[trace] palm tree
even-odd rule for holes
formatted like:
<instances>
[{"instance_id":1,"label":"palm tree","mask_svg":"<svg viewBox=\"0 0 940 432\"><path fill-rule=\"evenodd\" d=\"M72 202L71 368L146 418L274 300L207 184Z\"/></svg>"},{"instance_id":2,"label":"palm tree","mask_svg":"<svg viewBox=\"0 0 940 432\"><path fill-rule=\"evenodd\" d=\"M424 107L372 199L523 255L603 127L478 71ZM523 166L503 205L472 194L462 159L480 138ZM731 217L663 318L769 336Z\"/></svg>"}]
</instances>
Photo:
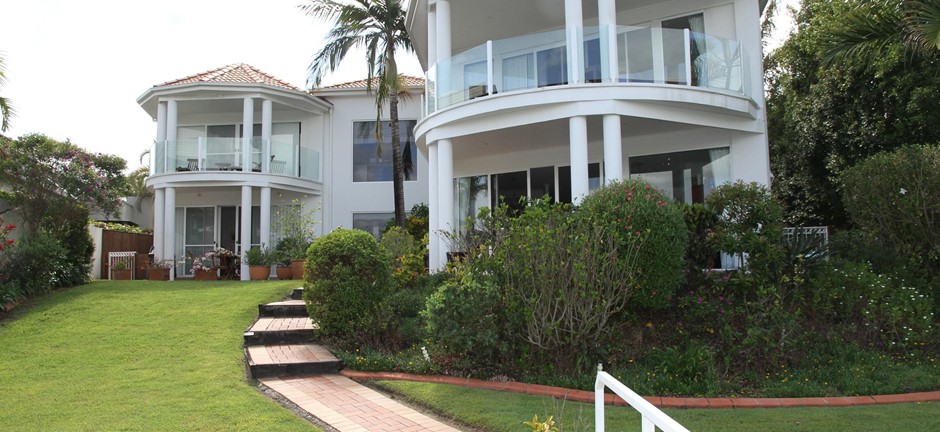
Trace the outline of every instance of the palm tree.
<instances>
[{"instance_id":1,"label":"palm tree","mask_svg":"<svg viewBox=\"0 0 940 432\"><path fill-rule=\"evenodd\" d=\"M854 10L843 17L844 26L826 36L823 41L824 53L824 60L829 63L850 58L868 60L879 57L889 46L900 43L909 57L930 57L940 53L940 0L884 0L880 1L863 2L865 6Z\"/></svg>"},{"instance_id":2,"label":"palm tree","mask_svg":"<svg viewBox=\"0 0 940 432\"><path fill-rule=\"evenodd\" d=\"M9 121L14 112L8 99L0 96L0 118L3 118L0 122L0 132L5 132L9 127ZM2 55L0 55L0 89L6 82L4 59Z\"/></svg>"},{"instance_id":3,"label":"palm tree","mask_svg":"<svg viewBox=\"0 0 940 432\"><path fill-rule=\"evenodd\" d=\"M326 43L313 59L309 68L309 80L317 88L326 73L334 71L352 48L361 48L365 50L368 69L368 91L375 95L377 113L376 132L377 147L381 143L382 113L385 103L389 105L392 149L395 214L396 225L405 227L405 218L403 166L399 129L398 106L399 96L406 89L398 74L395 58L396 50L413 53L413 47L405 26L405 10L399 0L355 0L345 4L334 0L309 0L301 8L307 15L331 23L333 27L326 36ZM381 149L376 151L381 156Z\"/></svg>"}]
</instances>

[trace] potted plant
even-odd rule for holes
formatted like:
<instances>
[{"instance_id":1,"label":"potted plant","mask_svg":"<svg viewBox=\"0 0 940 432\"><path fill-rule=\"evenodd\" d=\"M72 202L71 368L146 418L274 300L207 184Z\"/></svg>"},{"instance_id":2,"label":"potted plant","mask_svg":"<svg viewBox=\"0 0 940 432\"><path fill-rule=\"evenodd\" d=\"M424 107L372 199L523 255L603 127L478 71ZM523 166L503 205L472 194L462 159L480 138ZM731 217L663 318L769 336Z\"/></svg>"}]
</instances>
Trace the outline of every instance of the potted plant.
<instances>
[{"instance_id":1,"label":"potted plant","mask_svg":"<svg viewBox=\"0 0 940 432\"><path fill-rule=\"evenodd\" d=\"M318 209L305 210L305 205L298 200L293 200L291 205L279 209L274 227L280 239L276 249L285 255L291 262L292 278L303 279L304 265L307 250L315 238L315 225L319 222L314 215Z\"/></svg>"},{"instance_id":2,"label":"potted plant","mask_svg":"<svg viewBox=\"0 0 940 432\"><path fill-rule=\"evenodd\" d=\"M278 280L291 280L293 276L290 257L282 251L276 249L273 252L276 269L275 269Z\"/></svg>"},{"instance_id":3,"label":"potted plant","mask_svg":"<svg viewBox=\"0 0 940 432\"><path fill-rule=\"evenodd\" d=\"M267 280L270 275L270 267L274 262L272 253L262 245L261 247L253 247L245 252L245 259L249 267L250 280Z\"/></svg>"},{"instance_id":4,"label":"potted plant","mask_svg":"<svg viewBox=\"0 0 940 432\"><path fill-rule=\"evenodd\" d=\"M194 257L192 260L192 266L190 271L193 275L195 280L218 280L217 270L219 265L219 250L213 249L198 257Z\"/></svg>"},{"instance_id":5,"label":"potted plant","mask_svg":"<svg viewBox=\"0 0 940 432\"><path fill-rule=\"evenodd\" d=\"M160 259L150 260L147 273L149 281L162 281L169 280L169 273L174 261L170 260Z\"/></svg>"},{"instance_id":6,"label":"potted plant","mask_svg":"<svg viewBox=\"0 0 940 432\"><path fill-rule=\"evenodd\" d=\"M133 269L129 268L126 263L122 261L117 261L111 268L111 280L133 280Z\"/></svg>"}]
</instances>

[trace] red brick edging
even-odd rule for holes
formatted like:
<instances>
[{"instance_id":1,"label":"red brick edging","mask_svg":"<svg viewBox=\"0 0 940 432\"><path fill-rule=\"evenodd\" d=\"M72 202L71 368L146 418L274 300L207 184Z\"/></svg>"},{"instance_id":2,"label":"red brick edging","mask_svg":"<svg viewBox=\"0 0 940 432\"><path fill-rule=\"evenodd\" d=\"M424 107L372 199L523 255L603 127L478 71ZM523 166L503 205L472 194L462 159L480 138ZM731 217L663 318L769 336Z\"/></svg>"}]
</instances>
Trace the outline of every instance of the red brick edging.
<instances>
[{"instance_id":1,"label":"red brick edging","mask_svg":"<svg viewBox=\"0 0 940 432\"><path fill-rule=\"evenodd\" d=\"M698 409L757 408L808 407L835 407L903 403L930 402L940 401L940 391L901 394L843 397L779 398L687 398L644 396L649 402L660 408L694 408ZM345 369L339 373L348 378L358 380L397 380L446 384L472 388L546 396L574 401L590 403L594 403L594 393L590 391L578 390L541 385L516 382L498 382L458 377L384 372L363 372ZM605 400L608 405L628 406L625 401L613 394L605 394Z\"/></svg>"}]
</instances>

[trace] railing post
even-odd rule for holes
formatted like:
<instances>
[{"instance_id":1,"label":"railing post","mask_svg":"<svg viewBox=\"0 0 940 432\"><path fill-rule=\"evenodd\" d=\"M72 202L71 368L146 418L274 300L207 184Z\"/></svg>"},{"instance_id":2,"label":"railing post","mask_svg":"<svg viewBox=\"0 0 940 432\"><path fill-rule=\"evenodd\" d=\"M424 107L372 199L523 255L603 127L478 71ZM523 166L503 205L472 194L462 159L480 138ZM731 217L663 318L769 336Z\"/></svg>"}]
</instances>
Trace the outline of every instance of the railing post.
<instances>
[{"instance_id":1,"label":"railing post","mask_svg":"<svg viewBox=\"0 0 940 432\"><path fill-rule=\"evenodd\" d=\"M598 375L595 384L595 432L604 432L605 430L604 393L605 385L601 378L602 365L598 363Z\"/></svg>"},{"instance_id":2,"label":"railing post","mask_svg":"<svg viewBox=\"0 0 940 432\"><path fill-rule=\"evenodd\" d=\"M486 44L487 58L487 80L485 94L491 94L495 93L494 88L494 73L493 50L493 45L492 40L487 40Z\"/></svg>"}]
</instances>

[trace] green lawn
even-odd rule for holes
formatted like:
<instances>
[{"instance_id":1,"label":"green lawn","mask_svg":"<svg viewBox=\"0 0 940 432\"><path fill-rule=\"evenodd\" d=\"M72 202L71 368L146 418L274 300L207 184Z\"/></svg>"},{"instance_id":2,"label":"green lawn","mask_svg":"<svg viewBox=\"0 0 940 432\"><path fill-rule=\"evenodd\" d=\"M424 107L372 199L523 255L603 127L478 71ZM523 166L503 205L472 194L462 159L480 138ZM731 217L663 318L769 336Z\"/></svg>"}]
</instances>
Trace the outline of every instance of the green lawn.
<instances>
[{"instance_id":1,"label":"green lawn","mask_svg":"<svg viewBox=\"0 0 940 432\"><path fill-rule=\"evenodd\" d=\"M308 431L316 429L247 384L241 335L257 313L257 304L279 299L300 283L296 281L236 282L195 282L105 281L54 293L15 311L12 316L0 322L0 430L33 431L110 430L223 431Z\"/></svg>"},{"instance_id":2,"label":"green lawn","mask_svg":"<svg viewBox=\"0 0 940 432\"><path fill-rule=\"evenodd\" d=\"M834 432L847 431L940 431L940 403L924 403L836 408L799 408L716 410L665 410L669 415L693 432L722 431L732 432L821 431ZM520 424L537 414L541 420L552 414L561 425L563 431L593 431L593 404L557 401L551 398L457 387L448 385L394 381L381 381L376 384L464 423L490 431L516 431L527 430ZM632 409L620 407L606 407L606 424L609 431L640 431L639 416Z\"/></svg>"}]
</instances>

